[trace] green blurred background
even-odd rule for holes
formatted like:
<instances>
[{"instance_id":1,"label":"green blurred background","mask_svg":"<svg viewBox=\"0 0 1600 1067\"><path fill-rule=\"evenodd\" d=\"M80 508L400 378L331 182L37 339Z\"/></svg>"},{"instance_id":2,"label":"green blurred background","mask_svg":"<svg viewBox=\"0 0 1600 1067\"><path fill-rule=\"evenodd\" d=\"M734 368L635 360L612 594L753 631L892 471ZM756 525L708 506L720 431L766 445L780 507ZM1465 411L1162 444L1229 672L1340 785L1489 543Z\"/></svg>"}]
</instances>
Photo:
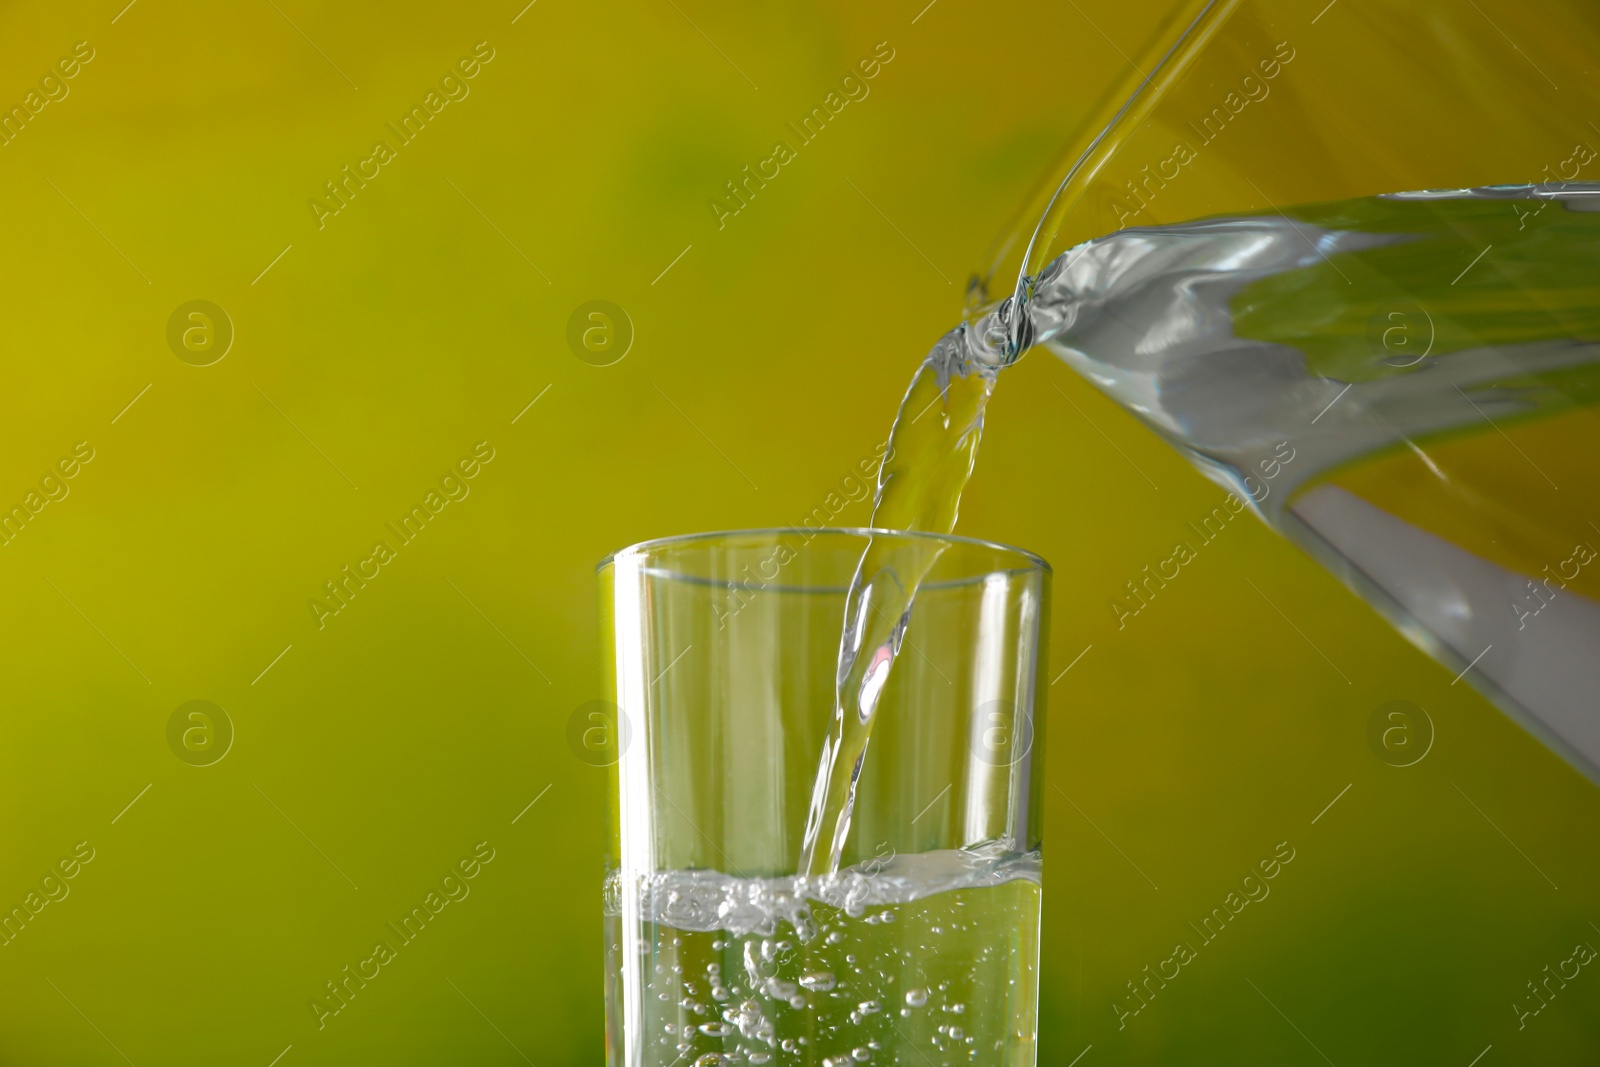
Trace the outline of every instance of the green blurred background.
<instances>
[{"instance_id":1,"label":"green blurred background","mask_svg":"<svg viewBox=\"0 0 1600 1067\"><path fill-rule=\"evenodd\" d=\"M6 688L0 895L33 916L0 950L0 1062L22 1064L598 1063L602 1059L600 901L605 775L568 749L567 718L598 689L594 564L610 550L650 536L798 522L880 443L914 363L958 314L967 273L1156 27L1165 5L1124 3L738 4L709 0L362 5L115 1L9 4L0 11L1 100L19 105L81 40L94 54L0 153L7 213L0 500L20 506L79 441L94 455L0 552ZM1065 368L1036 353L1002 380L959 531L1029 547L1054 563L1042 1063L1355 1063L1592 1063L1600 1047L1600 979L1585 971L1521 1030L1510 1004L1583 941L1600 945L1595 789L1253 519L1233 524L1157 602L1119 631L1106 604L1223 495ZM1273 887L1123 1030L1111 1005L1282 841L1296 851ZM433 924L322 1030L308 1004L476 848L494 856ZM856 100L721 229L708 205L884 41L893 56ZM358 562L481 441L494 453L468 487L321 627L307 603ZM494 58L321 229L307 202L359 161L481 41ZM1397 769L1368 746L1368 718L1391 699L1425 707L1437 733L1426 760ZM595 298L621 306L636 336L620 362L595 367L567 346L568 316ZM236 334L224 359L195 367L168 347L168 317L195 298L222 307ZM223 708L235 736L220 762L191 766L168 744L169 719L191 699ZM83 841L94 857L66 881L44 881Z\"/></svg>"}]
</instances>

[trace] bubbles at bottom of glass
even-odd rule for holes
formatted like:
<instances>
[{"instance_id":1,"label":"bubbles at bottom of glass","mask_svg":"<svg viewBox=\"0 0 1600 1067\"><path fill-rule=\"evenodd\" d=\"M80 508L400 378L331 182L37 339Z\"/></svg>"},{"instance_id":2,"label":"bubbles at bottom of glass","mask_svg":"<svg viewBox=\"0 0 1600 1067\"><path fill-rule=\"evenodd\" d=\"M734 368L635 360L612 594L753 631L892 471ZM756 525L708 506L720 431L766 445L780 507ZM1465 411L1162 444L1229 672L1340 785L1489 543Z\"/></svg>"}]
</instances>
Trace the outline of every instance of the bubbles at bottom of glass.
<instances>
[{"instance_id":1,"label":"bubbles at bottom of glass","mask_svg":"<svg viewBox=\"0 0 1600 1067\"><path fill-rule=\"evenodd\" d=\"M611 1062L638 1067L719 1067L741 1063L785 1067L845 1067L860 1064L959 1064L1032 1065L1035 1055L1041 856L986 850L881 857L830 877L745 879L706 870L661 872L626 888L615 871L608 879L605 897L608 1013L613 1021L627 1020L632 1047Z\"/></svg>"}]
</instances>

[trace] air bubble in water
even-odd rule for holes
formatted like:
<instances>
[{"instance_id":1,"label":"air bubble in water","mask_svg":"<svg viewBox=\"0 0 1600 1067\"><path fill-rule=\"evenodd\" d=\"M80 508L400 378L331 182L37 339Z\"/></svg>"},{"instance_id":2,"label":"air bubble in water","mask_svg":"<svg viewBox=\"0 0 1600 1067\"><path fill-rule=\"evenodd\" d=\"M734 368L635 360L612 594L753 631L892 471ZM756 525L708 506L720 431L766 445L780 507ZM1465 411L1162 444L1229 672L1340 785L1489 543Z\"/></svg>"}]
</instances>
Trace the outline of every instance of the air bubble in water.
<instances>
[{"instance_id":1,"label":"air bubble in water","mask_svg":"<svg viewBox=\"0 0 1600 1067\"><path fill-rule=\"evenodd\" d=\"M763 1030L770 1031L770 1027L762 1013L759 1004L753 1000L746 1000L740 1005L738 1010L728 1009L724 1014L724 1019L738 1027L741 1034L747 1039L754 1040L763 1036Z\"/></svg>"}]
</instances>

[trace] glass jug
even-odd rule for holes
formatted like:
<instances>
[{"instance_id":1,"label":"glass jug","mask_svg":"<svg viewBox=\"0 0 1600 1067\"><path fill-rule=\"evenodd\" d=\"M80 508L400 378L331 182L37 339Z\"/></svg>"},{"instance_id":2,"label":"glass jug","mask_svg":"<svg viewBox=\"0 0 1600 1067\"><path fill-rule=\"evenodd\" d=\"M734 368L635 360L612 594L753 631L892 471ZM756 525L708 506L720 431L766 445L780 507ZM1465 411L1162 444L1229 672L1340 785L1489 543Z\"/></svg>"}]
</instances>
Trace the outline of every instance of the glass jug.
<instances>
[{"instance_id":1,"label":"glass jug","mask_svg":"<svg viewBox=\"0 0 1600 1067\"><path fill-rule=\"evenodd\" d=\"M1592 407L1600 392L1600 96L1590 58L1600 53L1600 7L1563 0L1539 5L1214 0L1179 7L1148 54L1129 59L1129 76L969 283L966 331L1003 363L1043 344L1353 587L1419 646L1474 685L1592 780L1600 781L1600 561L1600 478L1592 457L1600 432Z\"/></svg>"}]
</instances>

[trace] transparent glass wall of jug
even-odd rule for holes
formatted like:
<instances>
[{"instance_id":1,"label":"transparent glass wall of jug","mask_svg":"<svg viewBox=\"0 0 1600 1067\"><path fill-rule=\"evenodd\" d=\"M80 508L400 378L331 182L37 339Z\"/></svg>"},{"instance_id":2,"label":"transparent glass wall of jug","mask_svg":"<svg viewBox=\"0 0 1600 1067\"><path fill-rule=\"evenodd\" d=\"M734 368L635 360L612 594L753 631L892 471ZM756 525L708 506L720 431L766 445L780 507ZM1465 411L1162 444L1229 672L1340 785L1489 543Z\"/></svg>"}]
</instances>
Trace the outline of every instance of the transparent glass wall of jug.
<instances>
[{"instance_id":1,"label":"transparent glass wall of jug","mask_svg":"<svg viewBox=\"0 0 1600 1067\"><path fill-rule=\"evenodd\" d=\"M1476 3L1218 0L1179 7L1143 54L1129 55L1128 76L1020 215L969 286L968 327L1005 360L1044 345L1344 579L1416 643L1469 681L1580 770L1600 782L1600 656L1600 473L1591 459L1600 434L1593 407L1600 389L1600 105L1591 58L1600 53L1600 7L1566 2L1487 9Z\"/></svg>"}]
</instances>

